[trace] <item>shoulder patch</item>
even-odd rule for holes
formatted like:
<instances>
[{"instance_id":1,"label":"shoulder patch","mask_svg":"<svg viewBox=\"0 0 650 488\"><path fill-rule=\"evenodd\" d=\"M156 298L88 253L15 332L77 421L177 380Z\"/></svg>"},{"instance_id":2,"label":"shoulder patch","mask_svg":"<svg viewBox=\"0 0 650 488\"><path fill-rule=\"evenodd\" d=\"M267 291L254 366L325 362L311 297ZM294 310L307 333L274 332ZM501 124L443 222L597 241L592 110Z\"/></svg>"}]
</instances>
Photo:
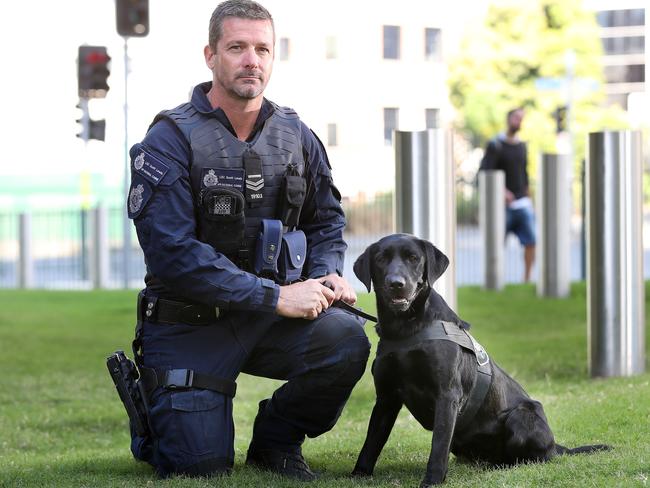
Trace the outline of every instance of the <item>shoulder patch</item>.
<instances>
[{"instance_id":1,"label":"shoulder patch","mask_svg":"<svg viewBox=\"0 0 650 488\"><path fill-rule=\"evenodd\" d=\"M147 151L141 146L132 159L132 168L133 172L140 175L155 186L157 186L170 169L168 165Z\"/></svg>"},{"instance_id":2,"label":"shoulder patch","mask_svg":"<svg viewBox=\"0 0 650 488\"><path fill-rule=\"evenodd\" d=\"M153 193L151 186L140 174L134 174L132 180L127 200L128 217L132 219L137 218L150 199Z\"/></svg>"}]
</instances>

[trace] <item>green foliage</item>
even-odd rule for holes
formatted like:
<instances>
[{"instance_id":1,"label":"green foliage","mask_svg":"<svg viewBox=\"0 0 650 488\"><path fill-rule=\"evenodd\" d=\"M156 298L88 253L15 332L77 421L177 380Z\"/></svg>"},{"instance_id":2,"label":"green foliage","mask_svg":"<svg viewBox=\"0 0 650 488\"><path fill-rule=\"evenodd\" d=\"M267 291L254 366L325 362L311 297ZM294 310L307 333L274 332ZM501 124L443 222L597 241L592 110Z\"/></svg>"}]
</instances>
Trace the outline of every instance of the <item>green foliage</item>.
<instances>
[{"instance_id":1,"label":"green foliage","mask_svg":"<svg viewBox=\"0 0 650 488\"><path fill-rule=\"evenodd\" d=\"M305 487L302 483L292 482L243 466L258 400L269 395L280 382L241 375L234 406L236 430L234 473L228 478L204 479L173 478L159 481L148 466L131 459L125 413L107 373L104 358L118 347L128 351L134 323L135 291L72 292L8 291L0 291L0 372L0 487L139 487L144 486L181 487ZM650 472L650 441L647 436L650 414L646 407L650 402L649 373L630 378L592 380L587 377L585 283L573 286L570 300L538 299L532 286L508 286L501 294L472 287L459 289L460 314L472 324L473 334L486 348L494 360L521 382L532 397L541 401L558 442L568 446L605 442L615 446L613 451L586 456L560 457L545 465L528 465L500 470L460 463L452 457L446 487L516 487L533 486L578 487L645 486ZM309 487L374 487L417 486L425 470L432 437L403 408L371 480L358 480L348 477L363 442L375 395L369 367L354 391L334 430L304 444L304 453L312 466L324 474ZM365 310L374 311L373 295L362 294L359 303ZM377 339L371 324L365 328L374 345Z\"/></svg>"},{"instance_id":2,"label":"green foliage","mask_svg":"<svg viewBox=\"0 0 650 488\"><path fill-rule=\"evenodd\" d=\"M505 115L512 107L525 106L526 114L521 135L529 144L529 159L533 164L533 178L536 155L542 152L557 152L555 126L553 112L559 106L567 105L567 90L549 91L538 91L534 85L537 78L563 78L567 76L568 57L575 56L573 74L576 80L583 79L599 82L599 90L591 91L577 81L571 93L573 102L572 127L576 163L583 159L585 152L585 136L589 132L607 129L619 129L627 126L624 112L618 108L608 109L601 106L604 99L601 59L602 51L594 12L585 10L582 0L533 0L525 2L511 0L491 3L483 27L466 34L458 56L449 63L449 81L451 101L459 113L457 128L465 133L475 145L485 145L486 141L505 129Z\"/></svg>"}]
</instances>

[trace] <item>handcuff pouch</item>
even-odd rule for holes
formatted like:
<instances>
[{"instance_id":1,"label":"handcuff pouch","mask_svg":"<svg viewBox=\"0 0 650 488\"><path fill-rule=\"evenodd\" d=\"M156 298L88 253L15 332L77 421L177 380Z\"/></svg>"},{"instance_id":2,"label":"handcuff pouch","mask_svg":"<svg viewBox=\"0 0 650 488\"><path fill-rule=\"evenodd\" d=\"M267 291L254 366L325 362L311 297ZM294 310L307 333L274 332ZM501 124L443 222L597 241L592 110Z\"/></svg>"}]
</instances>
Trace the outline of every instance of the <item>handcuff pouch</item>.
<instances>
[{"instance_id":1,"label":"handcuff pouch","mask_svg":"<svg viewBox=\"0 0 650 488\"><path fill-rule=\"evenodd\" d=\"M301 277L303 265L305 261L306 257L307 246L306 237L303 231L298 230L285 233L282 237L282 242L278 264L278 282L281 284L288 284L297 280Z\"/></svg>"}]
</instances>

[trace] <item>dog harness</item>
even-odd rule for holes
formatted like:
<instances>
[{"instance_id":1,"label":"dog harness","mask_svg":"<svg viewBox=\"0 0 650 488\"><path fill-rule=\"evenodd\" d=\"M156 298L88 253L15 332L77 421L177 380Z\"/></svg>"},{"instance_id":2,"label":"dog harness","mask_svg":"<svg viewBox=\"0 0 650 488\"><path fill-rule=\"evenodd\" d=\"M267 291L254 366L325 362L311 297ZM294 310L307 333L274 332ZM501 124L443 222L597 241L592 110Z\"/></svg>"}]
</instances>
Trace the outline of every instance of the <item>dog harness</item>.
<instances>
[{"instance_id":1,"label":"dog harness","mask_svg":"<svg viewBox=\"0 0 650 488\"><path fill-rule=\"evenodd\" d=\"M490 360L486 351L472 336L467 330L461 328L453 322L441 321L436 321L430 326L425 328L414 335L400 340L394 340L380 339L376 356L380 356L400 351L408 350L420 345L425 342L435 340L445 340L453 342L474 354L477 362L477 375L476 380L466 400L460 408L456 423L456 428L462 427L469 423L478 411L484 400L491 383L492 371Z\"/></svg>"}]
</instances>

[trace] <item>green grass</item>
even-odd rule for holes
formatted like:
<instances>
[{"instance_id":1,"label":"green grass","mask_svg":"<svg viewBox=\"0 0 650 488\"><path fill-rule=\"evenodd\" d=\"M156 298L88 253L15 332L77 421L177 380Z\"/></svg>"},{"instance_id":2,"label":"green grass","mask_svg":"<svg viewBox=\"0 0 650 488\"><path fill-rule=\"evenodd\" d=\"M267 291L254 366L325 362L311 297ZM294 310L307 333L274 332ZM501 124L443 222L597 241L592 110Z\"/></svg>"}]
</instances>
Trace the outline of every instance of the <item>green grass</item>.
<instances>
[{"instance_id":1,"label":"green grass","mask_svg":"<svg viewBox=\"0 0 650 488\"><path fill-rule=\"evenodd\" d=\"M243 463L258 400L270 394L279 382L241 375L235 404L236 442L236 465L232 477L207 480L182 479L158 480L149 467L131 459L125 416L105 367L105 357L117 348L129 351L134 322L135 292L60 292L0 290L0 487L28 486L79 487L151 486L174 487L217 487L303 486L244 467ZM541 400L558 442L568 446L604 442L615 446L613 451L586 456L560 457L545 465L528 465L499 471L451 460L446 485L450 487L613 486L647 486L650 473L650 374L627 378L591 380L587 373L586 317L584 283L573 286L570 300L538 299L532 286L512 286L497 294L472 287L459 290L460 315L473 325L473 333L494 359L521 383L534 398ZM417 486L423 474L429 452L430 435L403 409L371 480L359 481L348 477L364 439L369 416L375 397L369 368L352 395L338 424L331 432L305 443L304 452L312 467L324 473L312 487ZM360 297L365 309L374 310L373 296ZM366 329L374 344L377 336L369 324Z\"/></svg>"}]
</instances>

